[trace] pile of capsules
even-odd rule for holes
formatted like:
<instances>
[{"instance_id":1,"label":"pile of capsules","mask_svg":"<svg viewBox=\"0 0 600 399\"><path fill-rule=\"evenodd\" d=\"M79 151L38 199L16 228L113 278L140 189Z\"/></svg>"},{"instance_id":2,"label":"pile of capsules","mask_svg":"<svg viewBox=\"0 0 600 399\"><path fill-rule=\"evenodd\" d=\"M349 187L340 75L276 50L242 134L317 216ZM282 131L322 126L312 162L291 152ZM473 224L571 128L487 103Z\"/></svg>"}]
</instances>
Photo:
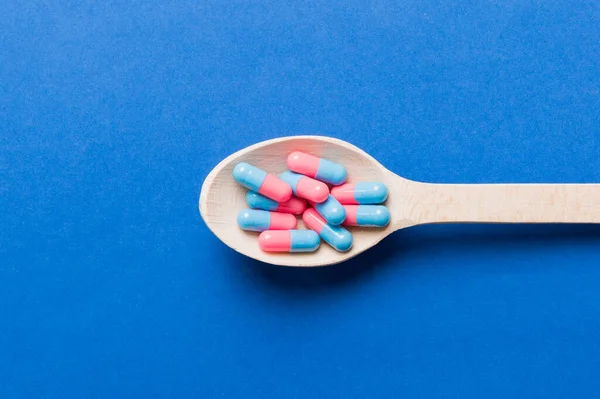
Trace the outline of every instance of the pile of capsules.
<instances>
[{"instance_id":1,"label":"pile of capsules","mask_svg":"<svg viewBox=\"0 0 600 399\"><path fill-rule=\"evenodd\" d=\"M236 165L233 170L233 177L239 183L250 190L246 196L246 201L250 209L244 209L238 214L237 223L244 230L261 232L258 239L260 248L266 252L312 252L318 250L321 238L339 252L348 251L352 245L352 235L345 227L357 226L366 227L384 227L390 222L390 212L382 204L388 196L388 188L381 182L364 182L345 184L347 173L345 168L340 164L302 152L296 151L289 154L287 161L288 170L277 177L247 163L243 162ZM308 230L297 230L297 220L295 215L302 215L302 219Z\"/></svg>"}]
</instances>

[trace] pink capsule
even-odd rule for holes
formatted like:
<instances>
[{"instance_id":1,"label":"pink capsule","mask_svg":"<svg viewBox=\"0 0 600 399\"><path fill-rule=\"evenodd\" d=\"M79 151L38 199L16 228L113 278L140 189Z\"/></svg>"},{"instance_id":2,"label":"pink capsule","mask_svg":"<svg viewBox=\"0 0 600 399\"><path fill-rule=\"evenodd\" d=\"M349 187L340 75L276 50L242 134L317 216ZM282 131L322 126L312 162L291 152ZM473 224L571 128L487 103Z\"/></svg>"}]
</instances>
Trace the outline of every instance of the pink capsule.
<instances>
[{"instance_id":1,"label":"pink capsule","mask_svg":"<svg viewBox=\"0 0 600 399\"><path fill-rule=\"evenodd\" d=\"M253 191L249 191L246 195L246 201L250 208L284 213L297 214L302 214L307 207L305 199L294 197L285 202L279 203Z\"/></svg>"},{"instance_id":2,"label":"pink capsule","mask_svg":"<svg viewBox=\"0 0 600 399\"><path fill-rule=\"evenodd\" d=\"M359 182L357 183L348 183L332 188L331 193L340 203L345 205L372 204L381 204L388 198L388 190L385 184L381 182Z\"/></svg>"},{"instance_id":3,"label":"pink capsule","mask_svg":"<svg viewBox=\"0 0 600 399\"><path fill-rule=\"evenodd\" d=\"M331 184L336 185L342 184L347 179L347 170L340 164L299 151L295 151L290 153L287 159L287 167L294 172Z\"/></svg>"},{"instance_id":4,"label":"pink capsule","mask_svg":"<svg viewBox=\"0 0 600 399\"><path fill-rule=\"evenodd\" d=\"M314 252L320 246L320 240L319 236L315 231L309 230L295 230L281 231L269 230L259 234L259 247L266 252Z\"/></svg>"},{"instance_id":5,"label":"pink capsule","mask_svg":"<svg viewBox=\"0 0 600 399\"><path fill-rule=\"evenodd\" d=\"M240 228L244 230L253 231L278 230L286 230L295 229L297 224L297 220L295 216L290 214L260 210L248 209L244 209L238 213L237 221Z\"/></svg>"},{"instance_id":6,"label":"pink capsule","mask_svg":"<svg viewBox=\"0 0 600 399\"><path fill-rule=\"evenodd\" d=\"M291 186L293 194L299 197L307 199L312 202L319 203L324 202L329 196L329 187L324 183L306 176L296 173L290 171L286 171L279 176L280 179Z\"/></svg>"},{"instance_id":7,"label":"pink capsule","mask_svg":"<svg viewBox=\"0 0 600 399\"><path fill-rule=\"evenodd\" d=\"M308 208L303 214L302 218L305 225L310 229L318 233L320 237L338 251L342 252L350 249L353 241L352 234L342 226L335 226L328 224L322 216L313 208Z\"/></svg>"},{"instance_id":8,"label":"pink capsule","mask_svg":"<svg viewBox=\"0 0 600 399\"><path fill-rule=\"evenodd\" d=\"M343 226L381 227L385 227L389 224L391 216L387 207L380 205L343 205L346 212L346 218L343 223Z\"/></svg>"},{"instance_id":9,"label":"pink capsule","mask_svg":"<svg viewBox=\"0 0 600 399\"><path fill-rule=\"evenodd\" d=\"M240 162L234 168L232 174L235 180L247 188L278 202L285 202L289 200L293 194L290 186L276 177L264 171L245 162Z\"/></svg>"},{"instance_id":10,"label":"pink capsule","mask_svg":"<svg viewBox=\"0 0 600 399\"><path fill-rule=\"evenodd\" d=\"M279 204L277 208L278 212L295 214L298 215L302 214L307 207L306 201L300 198L294 197L287 201Z\"/></svg>"}]
</instances>

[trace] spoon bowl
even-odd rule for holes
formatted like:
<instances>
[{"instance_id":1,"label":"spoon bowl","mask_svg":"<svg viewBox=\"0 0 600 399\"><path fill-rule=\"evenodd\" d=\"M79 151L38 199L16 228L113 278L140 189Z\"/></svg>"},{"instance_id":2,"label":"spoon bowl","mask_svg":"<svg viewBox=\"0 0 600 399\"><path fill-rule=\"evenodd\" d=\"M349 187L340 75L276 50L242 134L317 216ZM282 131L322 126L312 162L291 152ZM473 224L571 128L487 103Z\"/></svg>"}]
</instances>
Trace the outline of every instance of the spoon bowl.
<instances>
[{"instance_id":1,"label":"spoon bowl","mask_svg":"<svg viewBox=\"0 0 600 399\"><path fill-rule=\"evenodd\" d=\"M434 184L411 181L392 173L371 156L359 148L342 140L320 136L289 136L261 142L241 150L227 157L210 172L203 184L199 201L200 212L209 229L225 244L239 253L263 262L277 265L306 267L331 265L345 261L371 248L388 235L399 229L419 224L438 223L600 223L600 184ZM301 151L345 165L348 172L348 182L373 181L383 182L388 188L389 194L385 204L390 211L391 221L385 228L350 228L354 240L352 248L346 252L338 252L323 241L315 253L266 253L259 248L257 233L240 230L236 220L238 212L247 206L245 199L247 189L238 184L232 177L233 167L240 162L247 162L276 176L287 170L286 158L292 151ZM298 229L306 228L299 218Z\"/></svg>"},{"instance_id":2,"label":"spoon bowl","mask_svg":"<svg viewBox=\"0 0 600 399\"><path fill-rule=\"evenodd\" d=\"M391 180L397 183L399 178L361 149L339 139L317 136L290 136L266 141L253 145L235 153L225 159L212 170L202 186L200 200L200 212L208 227L220 240L233 249L245 255L260 261L277 265L294 266L318 266L336 264L355 256L376 244L386 236L398 228L396 221L401 220L402 215L394 212L398 194L397 184L390 185ZM386 204L390 209L392 222L386 227L381 229L365 228L351 228L354 240L352 248L346 252L338 252L324 242L315 253L267 253L260 250L256 233L241 230L236 223L237 212L246 207L245 197L247 190L232 179L232 170L237 163L244 161L275 175L287 171L286 158L292 151L301 151L332 160L345 166L348 172L348 182L371 181L382 181L391 189ZM305 229L300 218L298 228Z\"/></svg>"}]
</instances>

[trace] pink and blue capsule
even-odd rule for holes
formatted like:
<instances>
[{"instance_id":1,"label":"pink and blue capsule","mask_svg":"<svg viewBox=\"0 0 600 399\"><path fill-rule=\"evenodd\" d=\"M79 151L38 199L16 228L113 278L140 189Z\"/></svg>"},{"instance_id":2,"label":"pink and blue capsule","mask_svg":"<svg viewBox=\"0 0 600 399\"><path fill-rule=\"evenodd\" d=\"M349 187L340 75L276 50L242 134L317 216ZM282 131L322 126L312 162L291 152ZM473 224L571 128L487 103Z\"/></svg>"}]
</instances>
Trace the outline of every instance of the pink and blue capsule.
<instances>
[{"instance_id":1,"label":"pink and blue capsule","mask_svg":"<svg viewBox=\"0 0 600 399\"><path fill-rule=\"evenodd\" d=\"M353 239L351 233L343 227L329 225L322 216L317 213L315 209L309 207L303 214L302 218L306 226L310 229L318 233L320 237L335 249L340 252L344 252L348 250L352 247Z\"/></svg>"},{"instance_id":2,"label":"pink and blue capsule","mask_svg":"<svg viewBox=\"0 0 600 399\"><path fill-rule=\"evenodd\" d=\"M268 230L288 230L295 229L297 225L297 220L294 215L290 214L249 209L244 209L238 213L237 220L238 226L243 230L260 232Z\"/></svg>"},{"instance_id":3,"label":"pink and blue capsule","mask_svg":"<svg viewBox=\"0 0 600 399\"><path fill-rule=\"evenodd\" d=\"M271 230L262 232L259 236L259 247L266 252L290 252L294 253L303 252L314 252L320 247L320 237L315 231L309 230L290 230L286 231L282 230L277 231Z\"/></svg>"},{"instance_id":4,"label":"pink and blue capsule","mask_svg":"<svg viewBox=\"0 0 600 399\"><path fill-rule=\"evenodd\" d=\"M255 209L271 211L299 215L303 213L307 206L306 201L300 198L294 197L285 202L279 203L253 191L248 191L246 195L246 202L250 208Z\"/></svg>"},{"instance_id":5,"label":"pink and blue capsule","mask_svg":"<svg viewBox=\"0 0 600 399\"><path fill-rule=\"evenodd\" d=\"M343 226L379 227L384 227L388 225L390 221L390 214L388 209L382 205L343 205L346 213L346 218L343 223Z\"/></svg>"},{"instance_id":6,"label":"pink and blue capsule","mask_svg":"<svg viewBox=\"0 0 600 399\"><path fill-rule=\"evenodd\" d=\"M329 195L326 201L321 203L315 203L311 202L311 204L321 216L325 219L328 224L333 225L340 225L344 221L346 217L346 213L343 207L333 196Z\"/></svg>"},{"instance_id":7,"label":"pink and blue capsule","mask_svg":"<svg viewBox=\"0 0 600 399\"><path fill-rule=\"evenodd\" d=\"M262 170L247 163L243 162L237 164L234 168L232 174L235 180L247 188L278 202L284 202L289 200L293 194L290 186L276 177Z\"/></svg>"},{"instance_id":8,"label":"pink and blue capsule","mask_svg":"<svg viewBox=\"0 0 600 399\"><path fill-rule=\"evenodd\" d=\"M329 188L325 183L303 175L290 171L286 171L279 176L280 179L290 185L294 195L316 203L320 203L326 201L329 195Z\"/></svg>"},{"instance_id":9,"label":"pink and blue capsule","mask_svg":"<svg viewBox=\"0 0 600 399\"><path fill-rule=\"evenodd\" d=\"M312 178L334 185L339 185L345 182L347 177L347 172L344 166L326 159L321 158L299 151L294 151L288 155L287 162L288 168L294 172L305 175Z\"/></svg>"},{"instance_id":10,"label":"pink and blue capsule","mask_svg":"<svg viewBox=\"0 0 600 399\"><path fill-rule=\"evenodd\" d=\"M371 204L381 204L388 198L388 189L382 182L360 182L358 183L348 183L332 188L331 193L341 204L346 205Z\"/></svg>"}]
</instances>

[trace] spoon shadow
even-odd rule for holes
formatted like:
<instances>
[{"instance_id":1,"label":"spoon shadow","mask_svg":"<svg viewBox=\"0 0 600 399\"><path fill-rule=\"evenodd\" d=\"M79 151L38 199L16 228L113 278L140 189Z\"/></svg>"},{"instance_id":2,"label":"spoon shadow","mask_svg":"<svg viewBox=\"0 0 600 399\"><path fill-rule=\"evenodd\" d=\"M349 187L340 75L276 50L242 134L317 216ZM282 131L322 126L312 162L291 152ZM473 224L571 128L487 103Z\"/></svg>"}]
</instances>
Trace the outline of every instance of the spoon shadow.
<instances>
[{"instance_id":1,"label":"spoon shadow","mask_svg":"<svg viewBox=\"0 0 600 399\"><path fill-rule=\"evenodd\" d=\"M265 284L271 289L293 295L302 294L313 295L325 289L328 293L333 290L364 283L366 279L374 277L393 265L403 267L402 261L421 253L425 256L447 252L488 252L481 259L485 263L485 256L505 256L512 259L511 254L525 251L533 256L537 252L547 250L549 246L565 246L579 244L600 243L600 225L585 224L545 225L424 225L398 231L389 236L373 248L362 254L341 264L326 267L306 268L283 267L270 265L239 255L236 263L248 269L249 277L258 284ZM507 262L506 270L513 270Z\"/></svg>"}]
</instances>

